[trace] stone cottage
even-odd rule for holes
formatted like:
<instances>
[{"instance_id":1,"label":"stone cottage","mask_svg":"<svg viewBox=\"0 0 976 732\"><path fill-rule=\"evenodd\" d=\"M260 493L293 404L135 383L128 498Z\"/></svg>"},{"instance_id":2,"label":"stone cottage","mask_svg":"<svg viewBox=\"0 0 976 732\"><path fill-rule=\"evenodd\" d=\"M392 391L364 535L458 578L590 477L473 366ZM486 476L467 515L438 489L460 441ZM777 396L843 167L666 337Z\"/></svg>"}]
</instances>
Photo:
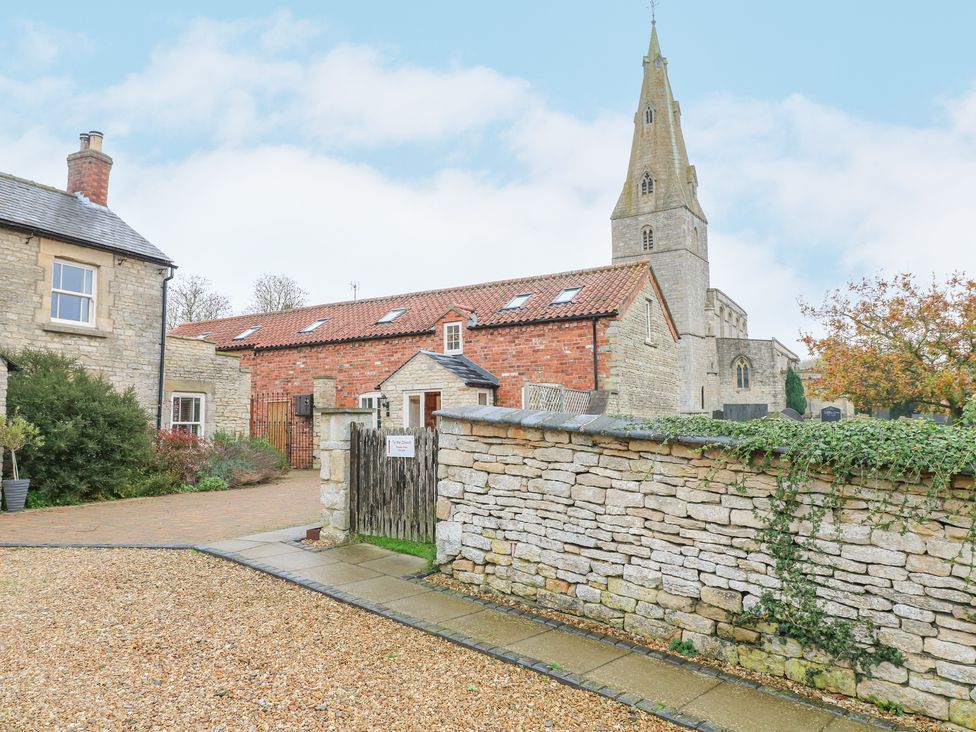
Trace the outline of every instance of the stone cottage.
<instances>
[{"instance_id":1,"label":"stone cottage","mask_svg":"<svg viewBox=\"0 0 976 732\"><path fill-rule=\"evenodd\" d=\"M331 376L329 402L340 407L367 407L375 411L375 422L400 426L431 425L435 409L473 404L522 405L526 387L542 384L582 392L615 392L618 408L630 414L651 416L677 413L677 333L653 272L644 261L625 264L358 301L327 304L276 313L240 316L179 326L171 332L182 337L206 339L223 351L242 353L242 362L252 370L252 394L275 392L293 396L313 393L316 380Z\"/></svg>"},{"instance_id":2,"label":"stone cottage","mask_svg":"<svg viewBox=\"0 0 976 732\"><path fill-rule=\"evenodd\" d=\"M0 336L0 353L11 354L25 348L48 349L77 359L86 369L103 376L118 389L132 388L151 421L164 426L164 408L173 395L165 392L164 366L175 369L173 378L186 379L187 367L199 369L194 380L199 384L219 378L246 382L248 376L193 356L193 365L181 362L187 349L177 348L173 359L167 360L165 329L166 287L175 267L171 259L107 207L112 158L102 151L103 134L94 131L82 134L80 149L67 157L68 175L66 191L0 172ZM185 411L192 414L203 405L204 391L188 394ZM237 401L232 425L246 424L247 402ZM174 425L193 431L203 428L195 422ZM231 411L229 407L214 414Z\"/></svg>"}]
</instances>

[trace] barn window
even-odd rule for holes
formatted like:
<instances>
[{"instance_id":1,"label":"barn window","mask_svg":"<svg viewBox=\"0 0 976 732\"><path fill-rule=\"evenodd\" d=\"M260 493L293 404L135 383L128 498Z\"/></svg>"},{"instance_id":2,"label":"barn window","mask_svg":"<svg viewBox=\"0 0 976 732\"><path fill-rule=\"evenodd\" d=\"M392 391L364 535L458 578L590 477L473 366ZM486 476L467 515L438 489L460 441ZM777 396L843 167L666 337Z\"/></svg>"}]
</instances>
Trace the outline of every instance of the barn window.
<instances>
[{"instance_id":1,"label":"barn window","mask_svg":"<svg viewBox=\"0 0 976 732\"><path fill-rule=\"evenodd\" d=\"M502 309L505 310L521 309L529 300L532 296L532 293L525 293L514 296Z\"/></svg>"},{"instance_id":2,"label":"barn window","mask_svg":"<svg viewBox=\"0 0 976 732\"><path fill-rule=\"evenodd\" d=\"M567 288L562 290L551 303L551 305L570 304L576 296L581 291L582 287L574 287L572 288Z\"/></svg>"},{"instance_id":3,"label":"barn window","mask_svg":"<svg viewBox=\"0 0 976 732\"><path fill-rule=\"evenodd\" d=\"M398 318L406 312L406 308L396 308L386 313L382 318L377 321L377 324L383 324L392 322Z\"/></svg>"},{"instance_id":4,"label":"barn window","mask_svg":"<svg viewBox=\"0 0 976 732\"><path fill-rule=\"evenodd\" d=\"M235 341L238 341L246 339L260 330L261 326L260 325L256 325L248 328L243 331L232 339Z\"/></svg>"}]
</instances>

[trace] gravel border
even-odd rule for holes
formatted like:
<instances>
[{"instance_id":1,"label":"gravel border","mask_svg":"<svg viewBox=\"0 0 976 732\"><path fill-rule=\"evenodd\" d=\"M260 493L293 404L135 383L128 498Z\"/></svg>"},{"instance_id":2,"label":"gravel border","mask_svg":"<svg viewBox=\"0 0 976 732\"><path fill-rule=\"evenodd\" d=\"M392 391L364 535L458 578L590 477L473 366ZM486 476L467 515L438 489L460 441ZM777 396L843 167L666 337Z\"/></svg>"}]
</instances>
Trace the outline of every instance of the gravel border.
<instances>
[{"instance_id":1,"label":"gravel border","mask_svg":"<svg viewBox=\"0 0 976 732\"><path fill-rule=\"evenodd\" d=\"M502 660L534 670L575 688L581 688L638 708L660 718L687 728L701 731L724 732L725 728L714 726L704 720L664 706L649 699L613 688L563 670L552 669L546 664L517 654L498 646L491 646L464 635L450 632L435 624L419 621L386 608L379 603L366 601L337 589L306 580L293 572L283 571L230 555L232 560L272 574L362 608ZM438 573L436 567L401 578L412 583L494 610L528 619L550 628L611 645L633 653L716 678L723 682L757 690L783 700L829 713L839 718L847 719L893 732L919 732L914 728L905 726L886 719L853 711L831 703L803 696L790 691L738 676L645 646L536 614L530 611L496 603L490 600L426 582L425 578ZM295 540L280 542L316 554L324 550Z\"/></svg>"},{"instance_id":2,"label":"gravel border","mask_svg":"<svg viewBox=\"0 0 976 732\"><path fill-rule=\"evenodd\" d=\"M203 545L181 544L41 543L28 544L0 542L2 548L140 549L151 550L193 550L251 568L409 627L439 637L462 647L482 653L498 660L537 672L572 688L595 693L686 729L702 732L731 732L727 728L711 724L705 720L632 693L621 690L561 669L554 669L543 662L444 628L388 608L380 603L367 600L337 588L307 579L294 571L278 569L267 564ZM498 604L492 601L428 583L423 580L438 570L430 569L419 573L403 576L404 580L468 601L486 608L529 619L551 628L608 644L624 650L720 679L724 682L758 690L783 700L824 711L840 718L848 719L893 732L915 732L915 730L875 717L859 714L836 706L743 678L653 649L538 615L529 611ZM303 537L279 542L315 554L323 550L301 543Z\"/></svg>"}]
</instances>

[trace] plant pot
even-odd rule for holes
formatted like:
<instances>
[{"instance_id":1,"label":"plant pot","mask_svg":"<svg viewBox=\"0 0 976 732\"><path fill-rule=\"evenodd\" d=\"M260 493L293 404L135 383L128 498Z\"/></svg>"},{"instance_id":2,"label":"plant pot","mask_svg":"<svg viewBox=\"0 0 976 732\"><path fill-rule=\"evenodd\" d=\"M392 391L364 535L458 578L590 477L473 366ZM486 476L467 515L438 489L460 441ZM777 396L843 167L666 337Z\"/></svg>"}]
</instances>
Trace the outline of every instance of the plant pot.
<instances>
[{"instance_id":1,"label":"plant pot","mask_svg":"<svg viewBox=\"0 0 976 732\"><path fill-rule=\"evenodd\" d=\"M3 496L6 502L6 510L9 512L18 512L24 509L26 498L28 491L30 482L29 478L20 480L2 480Z\"/></svg>"}]
</instances>

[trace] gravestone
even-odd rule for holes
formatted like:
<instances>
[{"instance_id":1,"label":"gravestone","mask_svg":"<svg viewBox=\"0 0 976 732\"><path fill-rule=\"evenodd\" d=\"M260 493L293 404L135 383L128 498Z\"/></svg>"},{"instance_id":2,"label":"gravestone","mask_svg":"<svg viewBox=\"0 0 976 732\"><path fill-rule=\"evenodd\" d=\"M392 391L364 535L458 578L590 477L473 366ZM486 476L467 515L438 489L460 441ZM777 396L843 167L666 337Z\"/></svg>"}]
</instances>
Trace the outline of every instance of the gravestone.
<instances>
[{"instance_id":1,"label":"gravestone","mask_svg":"<svg viewBox=\"0 0 976 732\"><path fill-rule=\"evenodd\" d=\"M763 418L768 416L768 404L725 404L723 407L724 419L735 421L746 421Z\"/></svg>"},{"instance_id":2,"label":"gravestone","mask_svg":"<svg viewBox=\"0 0 976 732\"><path fill-rule=\"evenodd\" d=\"M820 414L822 422L837 422L841 420L842 413L839 408L833 406L823 407Z\"/></svg>"},{"instance_id":3,"label":"gravestone","mask_svg":"<svg viewBox=\"0 0 976 732\"><path fill-rule=\"evenodd\" d=\"M786 409L782 410L781 414L786 417L793 420L798 421L803 421L803 415L793 408L787 407Z\"/></svg>"}]
</instances>

